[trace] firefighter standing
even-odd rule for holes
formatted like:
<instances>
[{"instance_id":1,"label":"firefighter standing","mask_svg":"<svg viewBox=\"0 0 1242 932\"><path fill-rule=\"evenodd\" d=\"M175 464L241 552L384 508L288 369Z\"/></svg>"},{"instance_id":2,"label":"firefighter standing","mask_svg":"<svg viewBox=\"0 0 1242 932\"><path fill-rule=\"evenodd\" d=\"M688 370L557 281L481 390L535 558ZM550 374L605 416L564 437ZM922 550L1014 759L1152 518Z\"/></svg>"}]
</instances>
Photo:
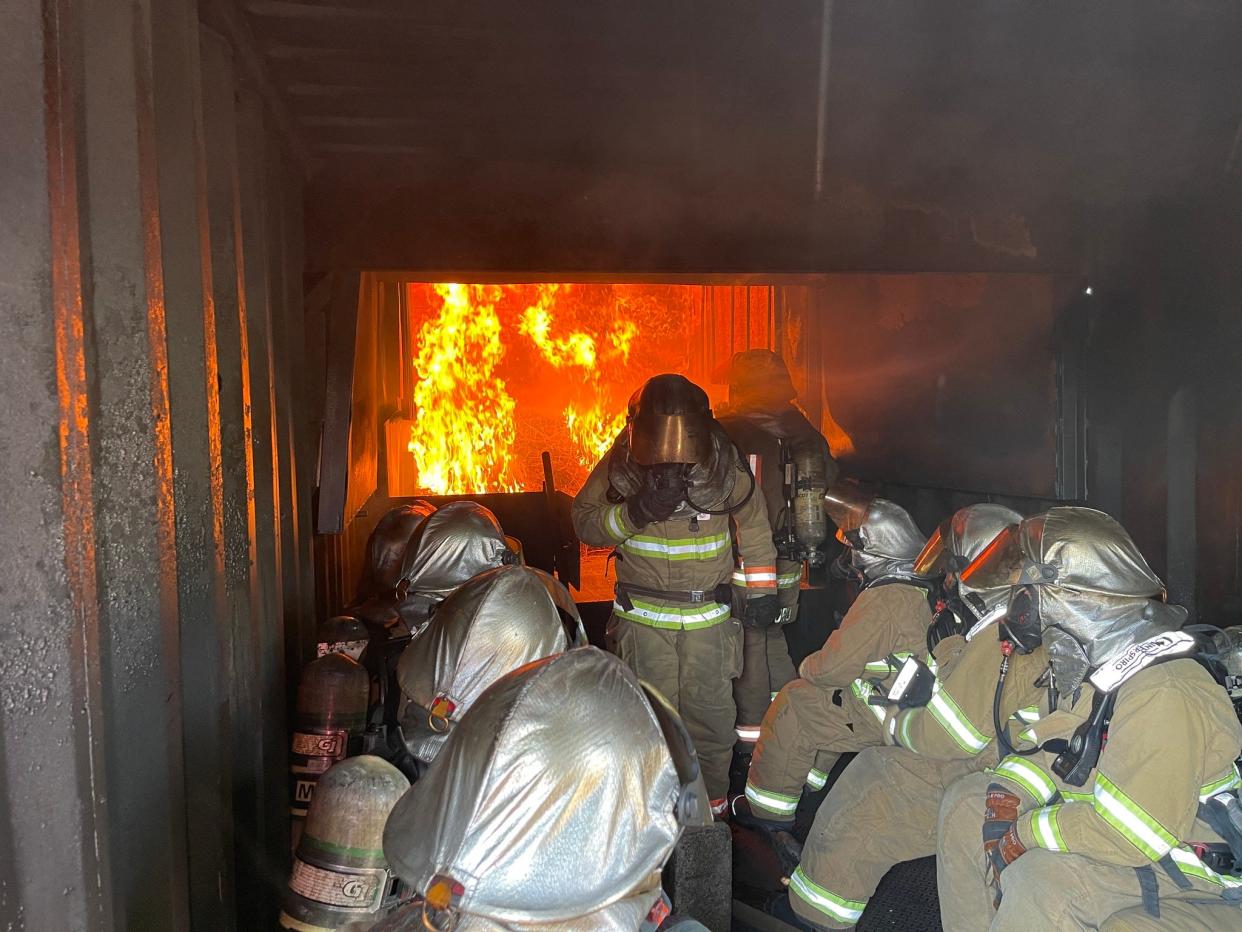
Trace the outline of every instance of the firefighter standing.
<instances>
[{"instance_id":1,"label":"firefighter standing","mask_svg":"<svg viewBox=\"0 0 1242 932\"><path fill-rule=\"evenodd\" d=\"M1006 620L1012 641L1020 651L1039 641L1046 644L1061 708L1018 737L1020 746L990 773L973 775L954 786L942 803L938 861L942 911L946 928L1027 929L1037 914L1040 928L1100 929L1116 914L1115 928L1142 927L1138 909L1161 919L1161 928L1203 929L1228 901L1242 900L1242 881L1212 868L1210 843L1220 840L1198 816L1210 821L1213 805L1236 805L1242 730L1228 694L1193 657L1200 649L1195 636L1181 630L1186 610L1163 602L1163 587L1125 531L1107 515L1089 509L1063 507L1023 523L1008 552L999 547L988 562L999 575L1018 574ZM1235 906L1229 925L1242 927L1242 908ZM1197 913L1186 901L1211 907Z\"/></svg>"},{"instance_id":2,"label":"firefighter standing","mask_svg":"<svg viewBox=\"0 0 1242 932\"><path fill-rule=\"evenodd\" d=\"M573 521L578 537L590 545L615 547L617 584L608 637L627 666L666 696L682 716L697 748L714 810L724 810L736 717L731 681L741 673L742 649L741 621L733 617L730 581L734 571L734 547L738 551L745 591L742 614L746 621L773 623L777 616L775 552L764 504L746 464L712 414L706 394L682 376L669 374L650 378L632 399L627 427L594 470L573 503Z\"/></svg>"},{"instance_id":3,"label":"firefighter standing","mask_svg":"<svg viewBox=\"0 0 1242 932\"><path fill-rule=\"evenodd\" d=\"M735 354L729 367L729 405L718 419L737 447L750 461L766 505L768 517L777 539L777 584L780 613L776 624L765 627L743 626L744 654L743 671L733 686L738 715L736 730L740 752L749 753L759 735L761 719L778 691L796 676L782 627L796 620L803 560L820 556L814 545L823 540L825 524L819 498L835 479L838 471L826 441L795 405L796 391L783 359L768 349L752 349ZM787 480L802 486L812 498L809 511L820 527L819 541L801 541L794 531L794 500L800 489L786 488Z\"/></svg>"}]
</instances>

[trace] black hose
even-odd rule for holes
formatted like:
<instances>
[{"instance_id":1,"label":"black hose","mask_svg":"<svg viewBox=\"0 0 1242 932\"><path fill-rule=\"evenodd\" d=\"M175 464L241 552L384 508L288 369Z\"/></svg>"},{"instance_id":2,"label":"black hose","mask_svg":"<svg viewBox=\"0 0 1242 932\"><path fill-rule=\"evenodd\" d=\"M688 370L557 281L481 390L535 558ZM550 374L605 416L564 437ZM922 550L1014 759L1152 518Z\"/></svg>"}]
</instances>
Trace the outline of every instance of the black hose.
<instances>
[{"instance_id":1,"label":"black hose","mask_svg":"<svg viewBox=\"0 0 1242 932\"><path fill-rule=\"evenodd\" d=\"M731 515L748 503L755 492L757 484L756 479L747 461L739 456L739 463L749 479L749 489L741 501L722 510L714 510L703 507L695 503L690 497L688 487L686 493L686 502L700 513L714 516Z\"/></svg>"},{"instance_id":2,"label":"black hose","mask_svg":"<svg viewBox=\"0 0 1242 932\"><path fill-rule=\"evenodd\" d=\"M1036 754L1042 749L1038 745L1028 750L1019 750L1015 748L1009 738L1008 723L1002 725L1001 716L1001 701L1004 683L1007 676L1009 664L1009 657L1005 656L1002 661L993 702L993 722L999 746L1002 751L1001 757L1012 755L1027 757Z\"/></svg>"}]
</instances>

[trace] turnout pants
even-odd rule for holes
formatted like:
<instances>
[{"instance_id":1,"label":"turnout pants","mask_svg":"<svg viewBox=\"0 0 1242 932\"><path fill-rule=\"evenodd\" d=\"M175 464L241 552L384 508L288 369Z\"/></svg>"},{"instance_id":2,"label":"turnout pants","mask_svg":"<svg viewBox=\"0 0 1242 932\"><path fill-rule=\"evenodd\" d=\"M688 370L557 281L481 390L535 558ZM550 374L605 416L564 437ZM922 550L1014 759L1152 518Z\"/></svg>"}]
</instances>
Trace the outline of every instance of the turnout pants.
<instances>
[{"instance_id":1,"label":"turnout pants","mask_svg":"<svg viewBox=\"0 0 1242 932\"><path fill-rule=\"evenodd\" d=\"M1242 928L1242 907L1225 903L1219 896L1220 886L1189 875L1189 888L1182 888L1157 864L1147 875L1156 886L1160 919L1147 914L1136 869L1110 864L1077 854L1030 849L1006 868L1001 876L1001 904L995 910L983 853L982 833L986 787L995 779L988 773L976 773L958 781L946 792L940 812L937 852L937 876L943 928L997 932L1043 932L1047 930L1185 930Z\"/></svg>"},{"instance_id":2,"label":"turnout pants","mask_svg":"<svg viewBox=\"0 0 1242 932\"><path fill-rule=\"evenodd\" d=\"M858 922L868 900L884 876L897 863L935 854L937 820L944 788L980 765L974 760L941 762L927 759L896 747L874 747L864 750L845 770L820 808L803 849L802 861L790 878L789 893L793 912L820 929L849 928ZM955 932L973 927L945 926Z\"/></svg>"},{"instance_id":3,"label":"turnout pants","mask_svg":"<svg viewBox=\"0 0 1242 932\"><path fill-rule=\"evenodd\" d=\"M614 616L609 622L609 640L620 657L636 675L664 695L679 713L695 745L709 797L716 801L727 796L734 735L735 713L732 682L742 670L742 636L740 622L730 618L709 627L686 630L655 628Z\"/></svg>"},{"instance_id":4,"label":"turnout pants","mask_svg":"<svg viewBox=\"0 0 1242 932\"><path fill-rule=\"evenodd\" d=\"M759 737L761 723L776 693L797 676L789 653L783 625L757 627L744 625L742 629L743 637L743 669L733 688L737 711L736 733L739 745L747 751Z\"/></svg>"},{"instance_id":5,"label":"turnout pants","mask_svg":"<svg viewBox=\"0 0 1242 932\"><path fill-rule=\"evenodd\" d=\"M782 688L764 716L748 775L745 794L755 816L775 822L793 822L804 783L814 790L822 788L830 771L841 754L883 744L882 728L875 714L848 690L828 690L796 678Z\"/></svg>"}]
</instances>

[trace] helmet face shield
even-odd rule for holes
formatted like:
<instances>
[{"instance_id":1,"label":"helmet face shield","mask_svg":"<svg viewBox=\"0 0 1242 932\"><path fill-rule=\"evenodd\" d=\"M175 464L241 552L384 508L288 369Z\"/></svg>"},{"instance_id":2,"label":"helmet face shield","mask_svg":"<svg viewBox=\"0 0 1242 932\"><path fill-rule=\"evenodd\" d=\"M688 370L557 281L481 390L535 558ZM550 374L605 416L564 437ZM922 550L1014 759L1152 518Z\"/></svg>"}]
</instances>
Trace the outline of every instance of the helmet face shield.
<instances>
[{"instance_id":1,"label":"helmet face shield","mask_svg":"<svg viewBox=\"0 0 1242 932\"><path fill-rule=\"evenodd\" d=\"M705 462L712 454L712 444L709 417L690 414L666 415L640 411L631 420L629 426L631 455L638 464L646 466L671 463L694 464Z\"/></svg>"},{"instance_id":2,"label":"helmet face shield","mask_svg":"<svg viewBox=\"0 0 1242 932\"><path fill-rule=\"evenodd\" d=\"M706 393L683 376L672 374L653 376L639 390L630 402L627 426L630 456L636 464L647 466L669 463L692 464L708 462L714 450L712 434L713 418Z\"/></svg>"},{"instance_id":3,"label":"helmet face shield","mask_svg":"<svg viewBox=\"0 0 1242 932\"><path fill-rule=\"evenodd\" d=\"M979 554L971 563L961 570L960 579L962 583L976 590L994 589L1017 584L1020 580L1025 562L1020 537L1019 527L1015 526L1001 531Z\"/></svg>"},{"instance_id":4,"label":"helmet face shield","mask_svg":"<svg viewBox=\"0 0 1242 932\"><path fill-rule=\"evenodd\" d=\"M874 496L864 493L855 483L847 481L833 486L826 491L824 497L824 509L840 531L853 531L861 527L866 521Z\"/></svg>"},{"instance_id":5,"label":"helmet face shield","mask_svg":"<svg viewBox=\"0 0 1242 932\"><path fill-rule=\"evenodd\" d=\"M948 545L950 519L946 519L935 531L914 560L913 571L916 575L931 577L943 574L949 570L953 555Z\"/></svg>"}]
</instances>

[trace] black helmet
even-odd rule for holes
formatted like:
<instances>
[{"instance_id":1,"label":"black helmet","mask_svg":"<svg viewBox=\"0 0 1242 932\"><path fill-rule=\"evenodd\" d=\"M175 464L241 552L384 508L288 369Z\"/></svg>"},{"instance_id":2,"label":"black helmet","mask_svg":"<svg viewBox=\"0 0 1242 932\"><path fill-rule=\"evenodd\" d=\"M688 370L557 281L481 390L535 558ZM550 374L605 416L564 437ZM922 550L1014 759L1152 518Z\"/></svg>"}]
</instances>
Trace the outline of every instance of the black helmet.
<instances>
[{"instance_id":1,"label":"black helmet","mask_svg":"<svg viewBox=\"0 0 1242 932\"><path fill-rule=\"evenodd\" d=\"M683 376L675 374L662 374L650 378L631 398L627 427L630 455L636 463L646 466L668 463L696 464L709 460L713 452L712 428L713 420L709 401L705 392Z\"/></svg>"}]
</instances>

